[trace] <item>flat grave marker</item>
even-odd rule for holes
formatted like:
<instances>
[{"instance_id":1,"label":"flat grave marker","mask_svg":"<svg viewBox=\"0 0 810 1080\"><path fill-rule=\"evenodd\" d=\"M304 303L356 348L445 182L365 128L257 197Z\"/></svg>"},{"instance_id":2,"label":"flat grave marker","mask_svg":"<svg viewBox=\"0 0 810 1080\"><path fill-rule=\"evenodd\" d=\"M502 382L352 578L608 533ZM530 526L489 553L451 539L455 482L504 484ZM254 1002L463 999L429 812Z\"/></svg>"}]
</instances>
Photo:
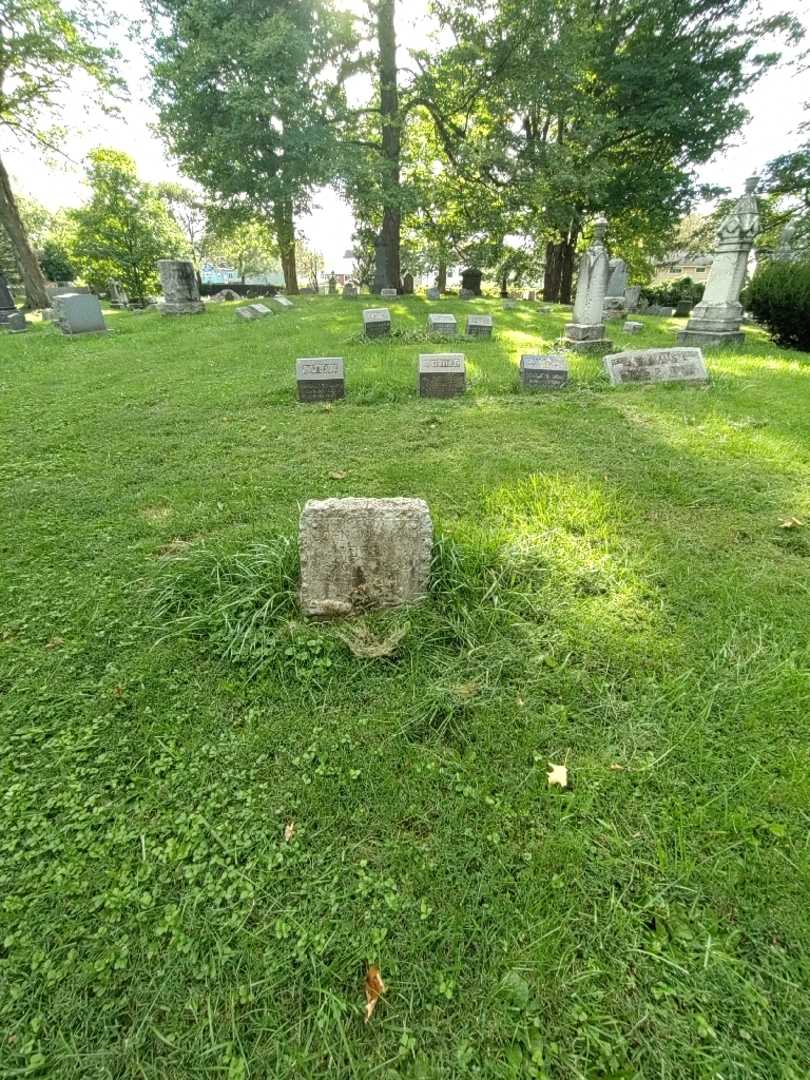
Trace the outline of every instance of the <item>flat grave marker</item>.
<instances>
[{"instance_id":1,"label":"flat grave marker","mask_svg":"<svg viewBox=\"0 0 810 1080\"><path fill-rule=\"evenodd\" d=\"M397 289L391 288L382 288L380 291L380 297L388 299L396 299L398 295Z\"/></svg>"},{"instance_id":2,"label":"flat grave marker","mask_svg":"<svg viewBox=\"0 0 810 1080\"><path fill-rule=\"evenodd\" d=\"M457 319L451 314L440 314L429 314L427 322L429 332L435 334L450 338L457 336Z\"/></svg>"},{"instance_id":3,"label":"flat grave marker","mask_svg":"<svg viewBox=\"0 0 810 1080\"><path fill-rule=\"evenodd\" d=\"M298 398L299 402L308 403L339 400L345 397L344 360L338 357L325 357L323 358L300 358L296 360L296 377Z\"/></svg>"},{"instance_id":4,"label":"flat grave marker","mask_svg":"<svg viewBox=\"0 0 810 1080\"><path fill-rule=\"evenodd\" d=\"M99 300L95 295L86 293L69 293L54 297L53 304L55 317L54 322L64 334L74 335L88 333L102 333L107 331Z\"/></svg>"},{"instance_id":5,"label":"flat grave marker","mask_svg":"<svg viewBox=\"0 0 810 1080\"><path fill-rule=\"evenodd\" d=\"M469 337L480 337L491 338L492 334L493 324L492 316L488 315L474 315L468 315L466 322L466 335Z\"/></svg>"},{"instance_id":6,"label":"flat grave marker","mask_svg":"<svg viewBox=\"0 0 810 1080\"><path fill-rule=\"evenodd\" d=\"M701 349L694 347L673 347L675 348L627 351L606 355L603 359L604 367L612 385L628 383L709 382L709 377Z\"/></svg>"},{"instance_id":7,"label":"flat grave marker","mask_svg":"<svg viewBox=\"0 0 810 1080\"><path fill-rule=\"evenodd\" d=\"M418 371L419 397L448 398L463 395L466 389L466 368L464 354L441 353L439 354L423 354L419 356Z\"/></svg>"},{"instance_id":8,"label":"flat grave marker","mask_svg":"<svg viewBox=\"0 0 810 1080\"><path fill-rule=\"evenodd\" d=\"M569 378L569 370L566 360L562 355L554 354L522 354L520 362L520 371L522 388L526 390L540 390L557 389L567 385Z\"/></svg>"},{"instance_id":9,"label":"flat grave marker","mask_svg":"<svg viewBox=\"0 0 810 1080\"><path fill-rule=\"evenodd\" d=\"M365 335L371 338L391 335L391 316L388 308L373 308L363 310L363 325Z\"/></svg>"}]
</instances>

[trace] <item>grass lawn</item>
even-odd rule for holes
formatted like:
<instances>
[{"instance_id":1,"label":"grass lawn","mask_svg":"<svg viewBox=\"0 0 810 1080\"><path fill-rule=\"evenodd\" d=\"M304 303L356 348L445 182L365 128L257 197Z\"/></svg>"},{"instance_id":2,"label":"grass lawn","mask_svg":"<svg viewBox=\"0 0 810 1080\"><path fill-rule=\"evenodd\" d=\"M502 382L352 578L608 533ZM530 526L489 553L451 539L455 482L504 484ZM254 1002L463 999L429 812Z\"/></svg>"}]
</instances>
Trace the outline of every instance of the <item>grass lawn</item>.
<instances>
[{"instance_id":1,"label":"grass lawn","mask_svg":"<svg viewBox=\"0 0 810 1080\"><path fill-rule=\"evenodd\" d=\"M363 302L314 297L261 322L241 323L227 304L194 319L109 312L109 336L68 339L46 324L0 340L2 552L0 659L0 1075L69 1078L664 1078L805 1078L810 1071L810 357L777 349L753 329L742 353L707 352L712 386L608 386L597 359L573 357L569 390L528 396L517 389L518 355L550 346L567 317L493 302L400 300L390 305L402 338L367 344L358 338ZM336 625L301 622L294 603L298 511L309 497L424 496L438 530L432 595L421 608L369 618L364 625L377 638L408 627L391 659L356 658ZM495 339L463 343L471 386L463 401L420 401L415 394L417 353L444 347L418 341L428 310L495 314ZM331 407L296 405L292 370L296 356L345 356L348 399ZM644 335L613 340L635 347L672 344L679 321L646 317ZM388 989L369 1024L363 1022L365 970L378 964ZM570 790L548 787L548 762L568 765Z\"/></svg>"}]
</instances>

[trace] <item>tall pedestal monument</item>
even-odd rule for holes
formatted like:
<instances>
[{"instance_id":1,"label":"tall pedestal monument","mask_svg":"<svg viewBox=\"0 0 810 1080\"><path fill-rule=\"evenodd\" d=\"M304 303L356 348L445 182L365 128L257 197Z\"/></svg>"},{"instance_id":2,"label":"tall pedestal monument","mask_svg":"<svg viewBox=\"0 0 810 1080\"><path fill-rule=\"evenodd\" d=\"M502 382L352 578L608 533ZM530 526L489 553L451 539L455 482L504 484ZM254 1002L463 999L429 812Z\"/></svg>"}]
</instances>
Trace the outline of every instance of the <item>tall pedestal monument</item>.
<instances>
[{"instance_id":1,"label":"tall pedestal monument","mask_svg":"<svg viewBox=\"0 0 810 1080\"><path fill-rule=\"evenodd\" d=\"M745 340L740 329L743 313L739 298L745 280L749 256L754 241L760 229L760 217L755 193L758 182L758 177L751 177L746 182L745 192L721 224L717 236L717 245L703 298L695 308L685 330L678 334L678 343L695 346L739 345Z\"/></svg>"},{"instance_id":2,"label":"tall pedestal monument","mask_svg":"<svg viewBox=\"0 0 810 1080\"><path fill-rule=\"evenodd\" d=\"M599 218L595 224L593 241L580 260L572 322L566 325L563 345L575 351L584 352L607 353L612 351L613 343L605 337L605 327L603 319L603 309L610 270L608 253L603 242L608 224L605 218Z\"/></svg>"}]
</instances>

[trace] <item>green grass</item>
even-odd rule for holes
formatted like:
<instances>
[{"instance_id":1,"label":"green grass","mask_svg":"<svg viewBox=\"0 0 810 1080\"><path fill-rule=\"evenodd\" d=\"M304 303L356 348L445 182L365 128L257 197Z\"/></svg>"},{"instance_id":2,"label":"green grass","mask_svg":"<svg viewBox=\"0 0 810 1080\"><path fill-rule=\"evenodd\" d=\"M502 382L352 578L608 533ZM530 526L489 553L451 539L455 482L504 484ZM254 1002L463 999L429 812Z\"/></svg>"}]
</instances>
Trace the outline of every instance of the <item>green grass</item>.
<instances>
[{"instance_id":1,"label":"green grass","mask_svg":"<svg viewBox=\"0 0 810 1080\"><path fill-rule=\"evenodd\" d=\"M299 1077L447 1078L806 1078L810 1060L810 859L810 363L750 330L744 352L708 352L711 387L609 387L596 359L573 357L570 390L531 396L518 392L518 355L550 346L567 317L476 302L497 316L494 340L464 342L471 384L464 401L421 401L415 396L417 352L443 349L420 338L428 310L471 311L463 302L408 299L390 305L402 336L389 343L359 341L361 302L304 297L272 319L241 324L228 304L176 322L152 313L109 313L110 336L68 339L47 325L0 339L1 479L0 696L0 1075L66 1078ZM297 515L306 499L348 495L425 497L438 528L432 594L421 608L371 617L363 627L377 638L407 629L391 658L356 658L335 624L304 624L295 609ZM346 357L348 399L329 408L294 403L293 359L316 354ZM388 989L370 1025L362 1022L367 964L379 964ZM678 321L649 318L630 347L672 344ZM548 789L547 762L568 764L571 790ZM792 515L807 527L779 528Z\"/></svg>"}]
</instances>

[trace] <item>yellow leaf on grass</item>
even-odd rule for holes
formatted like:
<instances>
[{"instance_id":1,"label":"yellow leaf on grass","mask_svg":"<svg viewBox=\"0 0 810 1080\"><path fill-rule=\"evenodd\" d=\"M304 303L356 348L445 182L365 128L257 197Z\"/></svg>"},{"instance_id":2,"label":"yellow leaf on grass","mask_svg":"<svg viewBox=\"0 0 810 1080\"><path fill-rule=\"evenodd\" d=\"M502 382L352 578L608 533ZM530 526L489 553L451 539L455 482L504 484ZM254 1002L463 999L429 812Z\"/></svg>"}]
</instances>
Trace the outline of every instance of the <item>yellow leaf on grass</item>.
<instances>
[{"instance_id":1,"label":"yellow leaf on grass","mask_svg":"<svg viewBox=\"0 0 810 1080\"><path fill-rule=\"evenodd\" d=\"M780 520L780 527L784 529L793 529L803 527L803 522L799 519L795 517L789 517Z\"/></svg>"},{"instance_id":2,"label":"yellow leaf on grass","mask_svg":"<svg viewBox=\"0 0 810 1080\"><path fill-rule=\"evenodd\" d=\"M344 480L347 476L346 472L342 471L335 471L329 474L331 479L336 480Z\"/></svg>"},{"instance_id":3,"label":"yellow leaf on grass","mask_svg":"<svg viewBox=\"0 0 810 1080\"><path fill-rule=\"evenodd\" d=\"M566 765L555 765L549 761L548 766L551 771L547 777L548 783L551 787L555 785L564 789L568 787L568 771Z\"/></svg>"},{"instance_id":4,"label":"yellow leaf on grass","mask_svg":"<svg viewBox=\"0 0 810 1080\"><path fill-rule=\"evenodd\" d=\"M611 771L615 771L619 772L621 771L625 771L625 766L619 763L612 763L609 767Z\"/></svg>"},{"instance_id":5,"label":"yellow leaf on grass","mask_svg":"<svg viewBox=\"0 0 810 1080\"><path fill-rule=\"evenodd\" d=\"M386 988L381 976L380 968L374 966L369 966L365 980L365 993L366 999L365 1022L369 1022L373 1014L381 994L386 993Z\"/></svg>"},{"instance_id":6,"label":"yellow leaf on grass","mask_svg":"<svg viewBox=\"0 0 810 1080\"><path fill-rule=\"evenodd\" d=\"M295 834L296 827L294 822L288 822L285 827L284 832L284 838L285 842L289 843L293 838Z\"/></svg>"}]
</instances>

